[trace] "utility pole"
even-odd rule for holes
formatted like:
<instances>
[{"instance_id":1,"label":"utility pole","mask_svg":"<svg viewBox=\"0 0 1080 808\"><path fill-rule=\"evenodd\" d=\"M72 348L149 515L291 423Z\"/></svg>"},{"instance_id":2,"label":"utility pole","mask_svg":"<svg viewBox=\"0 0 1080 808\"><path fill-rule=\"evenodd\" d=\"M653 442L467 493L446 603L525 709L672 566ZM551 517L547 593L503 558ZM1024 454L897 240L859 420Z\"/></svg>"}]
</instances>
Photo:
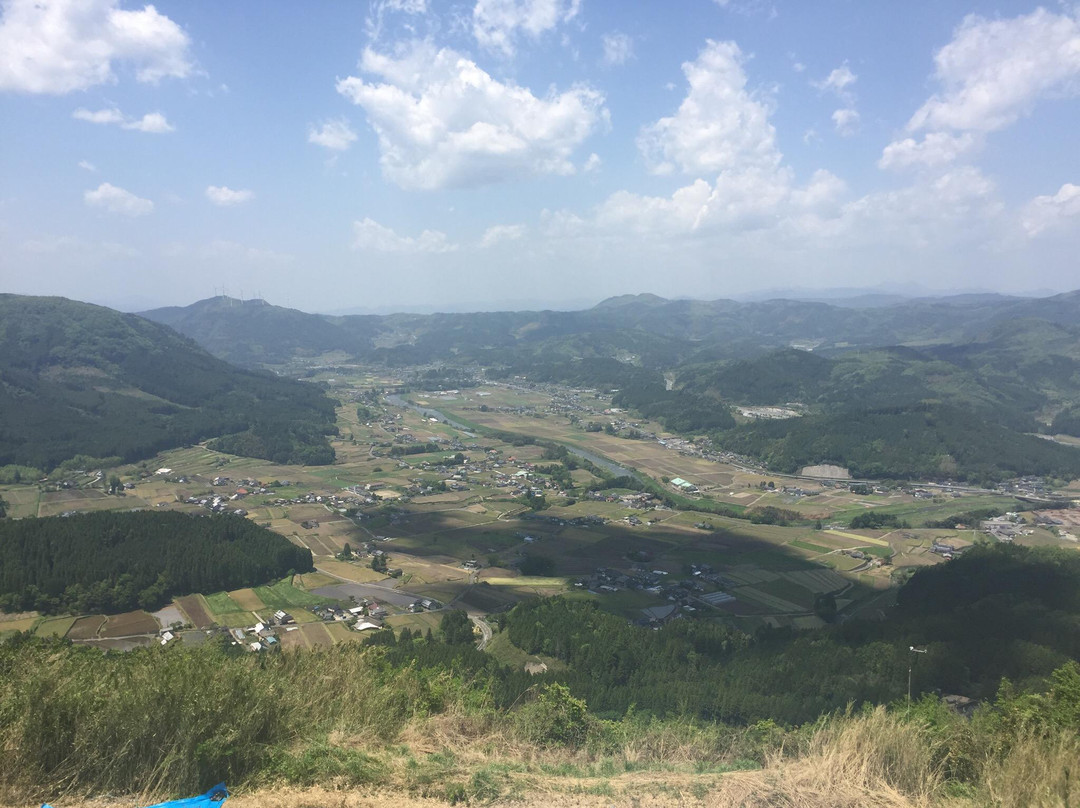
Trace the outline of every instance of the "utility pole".
<instances>
[{"instance_id":1,"label":"utility pole","mask_svg":"<svg viewBox=\"0 0 1080 808\"><path fill-rule=\"evenodd\" d=\"M926 648L921 649L914 646L909 646L909 663L907 685L907 702L910 707L911 700L912 672L915 654L924 654L928 653Z\"/></svg>"}]
</instances>

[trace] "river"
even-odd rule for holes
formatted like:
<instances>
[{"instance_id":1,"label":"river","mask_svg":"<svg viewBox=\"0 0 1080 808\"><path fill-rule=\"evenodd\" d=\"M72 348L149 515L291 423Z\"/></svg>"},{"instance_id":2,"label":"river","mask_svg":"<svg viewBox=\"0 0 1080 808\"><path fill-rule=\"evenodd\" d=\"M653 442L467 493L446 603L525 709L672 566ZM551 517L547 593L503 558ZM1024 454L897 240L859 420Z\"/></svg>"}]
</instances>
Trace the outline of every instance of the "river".
<instances>
[{"instance_id":1,"label":"river","mask_svg":"<svg viewBox=\"0 0 1080 808\"><path fill-rule=\"evenodd\" d=\"M434 418L455 428L463 431L471 437L475 437L469 427L447 416L438 410L413 404L396 394L390 394L385 396L386 401L392 405L411 409L428 418ZM616 476L626 476L639 479L638 475L633 471L597 454L570 444L562 444L571 453L588 461L608 471Z\"/></svg>"}]
</instances>

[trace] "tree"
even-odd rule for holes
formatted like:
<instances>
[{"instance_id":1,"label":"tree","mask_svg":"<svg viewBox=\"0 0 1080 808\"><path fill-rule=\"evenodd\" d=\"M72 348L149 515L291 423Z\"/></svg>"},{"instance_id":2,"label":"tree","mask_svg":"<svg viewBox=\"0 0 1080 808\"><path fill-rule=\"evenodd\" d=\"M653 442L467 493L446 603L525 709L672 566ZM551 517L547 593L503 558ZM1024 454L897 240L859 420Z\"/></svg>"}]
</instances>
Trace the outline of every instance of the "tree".
<instances>
[{"instance_id":1,"label":"tree","mask_svg":"<svg viewBox=\"0 0 1080 808\"><path fill-rule=\"evenodd\" d=\"M7 503L0 497L0 518L6 518L6 509Z\"/></svg>"},{"instance_id":2,"label":"tree","mask_svg":"<svg viewBox=\"0 0 1080 808\"><path fill-rule=\"evenodd\" d=\"M108 490L110 494L116 494L122 487L121 479L115 473L108 478Z\"/></svg>"},{"instance_id":3,"label":"tree","mask_svg":"<svg viewBox=\"0 0 1080 808\"><path fill-rule=\"evenodd\" d=\"M464 610L453 610L445 613L440 623L439 630L445 643L452 645L471 644L474 640L474 630L472 624Z\"/></svg>"},{"instance_id":4,"label":"tree","mask_svg":"<svg viewBox=\"0 0 1080 808\"><path fill-rule=\"evenodd\" d=\"M377 572L384 573L387 571L388 565L388 557L384 554L379 553L372 558L371 569Z\"/></svg>"},{"instance_id":5,"label":"tree","mask_svg":"<svg viewBox=\"0 0 1080 808\"><path fill-rule=\"evenodd\" d=\"M834 595L832 592L819 594L815 597L814 606L815 614L826 622L833 622L837 614L837 603Z\"/></svg>"}]
</instances>

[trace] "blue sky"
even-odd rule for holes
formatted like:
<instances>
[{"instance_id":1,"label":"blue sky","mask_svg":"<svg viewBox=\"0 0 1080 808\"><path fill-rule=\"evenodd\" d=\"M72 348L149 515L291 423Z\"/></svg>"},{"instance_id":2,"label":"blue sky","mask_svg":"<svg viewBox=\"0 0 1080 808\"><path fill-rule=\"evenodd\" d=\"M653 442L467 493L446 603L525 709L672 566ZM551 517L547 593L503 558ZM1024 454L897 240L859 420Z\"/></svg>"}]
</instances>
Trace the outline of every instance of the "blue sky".
<instances>
[{"instance_id":1,"label":"blue sky","mask_svg":"<svg viewBox=\"0 0 1080 808\"><path fill-rule=\"evenodd\" d=\"M863 3L852 1L689 0L630 3L613 0L375 0L371 2L161 2L149 5L118 0L0 0L0 291L54 294L133 309L191 302L225 290L307 310L474 309L577 306L624 292L714 298L785 288L992 289L1023 292L1080 288L1080 9L1073 3Z\"/></svg>"}]
</instances>

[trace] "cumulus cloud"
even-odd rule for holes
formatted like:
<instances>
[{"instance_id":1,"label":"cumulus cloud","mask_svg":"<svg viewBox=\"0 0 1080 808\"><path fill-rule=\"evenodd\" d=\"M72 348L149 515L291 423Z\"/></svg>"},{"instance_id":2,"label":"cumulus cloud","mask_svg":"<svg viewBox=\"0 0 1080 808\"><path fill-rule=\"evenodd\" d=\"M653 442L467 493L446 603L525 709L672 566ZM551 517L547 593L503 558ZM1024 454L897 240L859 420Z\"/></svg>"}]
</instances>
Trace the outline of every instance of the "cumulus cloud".
<instances>
[{"instance_id":1,"label":"cumulus cloud","mask_svg":"<svg viewBox=\"0 0 1080 808\"><path fill-rule=\"evenodd\" d=\"M1021 224L1029 236L1036 236L1062 225L1067 221L1080 217L1080 186L1066 182L1055 195L1038 196L1025 207L1021 217Z\"/></svg>"},{"instance_id":2,"label":"cumulus cloud","mask_svg":"<svg viewBox=\"0 0 1080 808\"><path fill-rule=\"evenodd\" d=\"M338 92L363 108L379 139L381 169L388 178L403 188L420 189L476 186L535 175L575 173L571 157L575 149L608 117L601 94L581 84L561 93L551 89L543 99L517 84L497 81L468 58L446 48L437 49L428 41L415 41L399 49L396 56L387 56L366 48L361 61L361 71L377 78L370 81L352 76L337 82Z\"/></svg>"},{"instance_id":3,"label":"cumulus cloud","mask_svg":"<svg viewBox=\"0 0 1080 808\"><path fill-rule=\"evenodd\" d=\"M667 174L677 170L688 174L754 167L775 167L781 159L775 144L775 130L768 120L770 109L768 101L747 90L747 78L743 68L744 57L735 43L709 40L695 61L683 63L682 68L689 84L689 91L676 113L642 129L637 143L653 174Z\"/></svg>"},{"instance_id":4,"label":"cumulus cloud","mask_svg":"<svg viewBox=\"0 0 1080 808\"><path fill-rule=\"evenodd\" d=\"M84 192L84 202L89 206L101 208L111 213L135 217L150 214L155 206L151 200L141 198L126 190L105 182L95 189Z\"/></svg>"},{"instance_id":5,"label":"cumulus cloud","mask_svg":"<svg viewBox=\"0 0 1080 808\"><path fill-rule=\"evenodd\" d=\"M144 114L143 118L131 119L124 115L119 109L113 108L91 111L80 107L73 112L73 118L92 123L110 125L115 124L124 129L159 134L172 132L176 129L169 123L164 115L158 112Z\"/></svg>"},{"instance_id":6,"label":"cumulus cloud","mask_svg":"<svg viewBox=\"0 0 1080 808\"><path fill-rule=\"evenodd\" d=\"M490 248L501 242L517 240L522 238L526 234L527 230L525 225L517 224L519 225L498 225L487 228L480 241L479 246L482 248Z\"/></svg>"},{"instance_id":7,"label":"cumulus cloud","mask_svg":"<svg viewBox=\"0 0 1080 808\"><path fill-rule=\"evenodd\" d=\"M1039 99L1053 92L1076 90L1074 79L1080 75L1080 22L1070 13L1059 14L1040 8L1030 14L1010 19L990 19L970 14L956 30L951 41L935 55L935 75L943 89L931 97L914 115L908 125L910 131L923 129L989 132L1008 126L1030 111Z\"/></svg>"},{"instance_id":8,"label":"cumulus cloud","mask_svg":"<svg viewBox=\"0 0 1080 808\"><path fill-rule=\"evenodd\" d=\"M920 142L911 137L896 141L886 146L878 163L879 168L896 170L911 168L939 168L952 163L959 157L974 150L979 144L980 140L970 133L958 135L942 132L928 133Z\"/></svg>"},{"instance_id":9,"label":"cumulus cloud","mask_svg":"<svg viewBox=\"0 0 1080 808\"><path fill-rule=\"evenodd\" d=\"M856 133L860 120L860 116L856 109L852 108L844 108L833 111L832 118L837 132L842 136L850 136Z\"/></svg>"},{"instance_id":10,"label":"cumulus cloud","mask_svg":"<svg viewBox=\"0 0 1080 808\"><path fill-rule=\"evenodd\" d=\"M826 78L812 83L819 90L831 92L842 98L849 98L850 94L848 88L857 81L857 77L845 63L840 67L832 70Z\"/></svg>"},{"instance_id":11,"label":"cumulus cloud","mask_svg":"<svg viewBox=\"0 0 1080 808\"><path fill-rule=\"evenodd\" d=\"M0 90L59 95L118 80L113 66L121 64L133 69L137 81L155 83L166 77L186 77L194 70L189 55L190 39L181 27L149 5L135 11L119 8L119 0L3 0L0 24Z\"/></svg>"},{"instance_id":12,"label":"cumulus cloud","mask_svg":"<svg viewBox=\"0 0 1080 808\"><path fill-rule=\"evenodd\" d=\"M624 64L634 56L634 43L632 37L619 32L613 32L602 35L603 56L602 61L606 66L615 66Z\"/></svg>"},{"instance_id":13,"label":"cumulus cloud","mask_svg":"<svg viewBox=\"0 0 1080 808\"><path fill-rule=\"evenodd\" d=\"M473 10L473 34L479 44L487 49L511 57L515 51L517 38L523 33L534 39L575 17L579 13L581 0L477 0Z\"/></svg>"},{"instance_id":14,"label":"cumulus cloud","mask_svg":"<svg viewBox=\"0 0 1080 808\"><path fill-rule=\"evenodd\" d=\"M163 114L155 112L145 114L142 118L129 121L121 125L124 129L133 130L148 133L168 133L176 130L167 120Z\"/></svg>"},{"instance_id":15,"label":"cumulus cloud","mask_svg":"<svg viewBox=\"0 0 1080 808\"><path fill-rule=\"evenodd\" d=\"M597 153L591 153L584 164L582 170L587 173L591 173L599 170L602 164L602 160Z\"/></svg>"},{"instance_id":16,"label":"cumulus cloud","mask_svg":"<svg viewBox=\"0 0 1080 808\"><path fill-rule=\"evenodd\" d=\"M243 204L254 198L254 192L250 190L234 190L224 186L207 186L205 193L206 197L214 204L218 206L235 206Z\"/></svg>"},{"instance_id":17,"label":"cumulus cloud","mask_svg":"<svg viewBox=\"0 0 1080 808\"><path fill-rule=\"evenodd\" d=\"M353 248L359 250L389 253L445 253L458 250L458 245L449 242L445 233L439 231L425 230L417 237L401 236L392 229L368 218L353 223Z\"/></svg>"},{"instance_id":18,"label":"cumulus cloud","mask_svg":"<svg viewBox=\"0 0 1080 808\"><path fill-rule=\"evenodd\" d=\"M343 152L349 149L352 143L357 140L357 136L344 119L324 122L320 127L310 127L308 133L308 142L335 151Z\"/></svg>"},{"instance_id":19,"label":"cumulus cloud","mask_svg":"<svg viewBox=\"0 0 1080 808\"><path fill-rule=\"evenodd\" d=\"M92 163L86 160L82 160L78 162L78 167L82 169L93 173L97 173L97 167Z\"/></svg>"}]
</instances>

